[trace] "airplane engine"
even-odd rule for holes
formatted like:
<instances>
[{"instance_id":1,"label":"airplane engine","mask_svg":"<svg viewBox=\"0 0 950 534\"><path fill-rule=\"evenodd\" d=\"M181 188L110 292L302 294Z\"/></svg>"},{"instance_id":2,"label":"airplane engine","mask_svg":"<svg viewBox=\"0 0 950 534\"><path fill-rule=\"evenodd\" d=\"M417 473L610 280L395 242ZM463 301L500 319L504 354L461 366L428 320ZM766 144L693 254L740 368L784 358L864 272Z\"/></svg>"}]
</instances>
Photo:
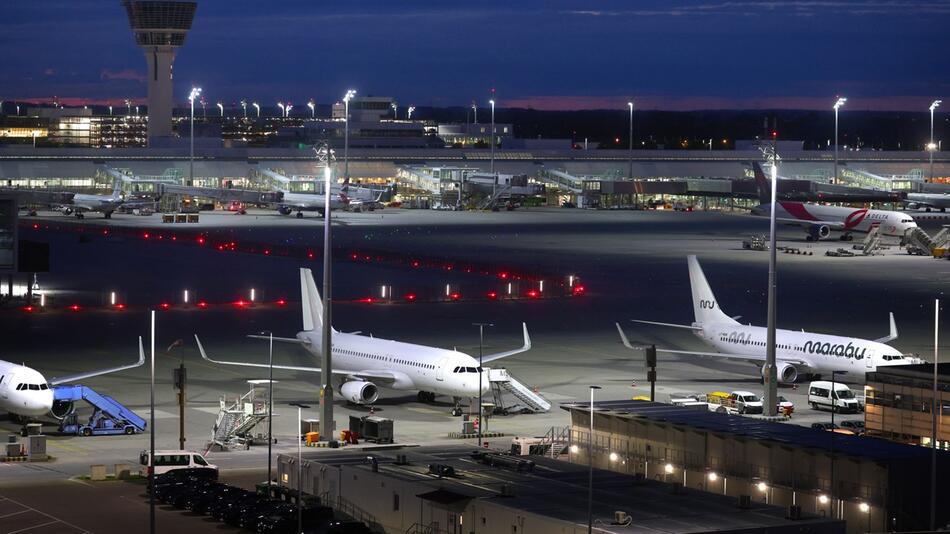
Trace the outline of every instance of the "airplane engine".
<instances>
[{"instance_id":1,"label":"airplane engine","mask_svg":"<svg viewBox=\"0 0 950 534\"><path fill-rule=\"evenodd\" d=\"M73 401L55 400L49 414L56 419L61 420L72 414L75 409Z\"/></svg>"},{"instance_id":2,"label":"airplane engine","mask_svg":"<svg viewBox=\"0 0 950 534\"><path fill-rule=\"evenodd\" d=\"M348 381L343 384L340 391L343 398L350 402L357 404L372 404L376 402L379 396L377 386L371 382L365 381Z\"/></svg>"},{"instance_id":3,"label":"airplane engine","mask_svg":"<svg viewBox=\"0 0 950 534\"><path fill-rule=\"evenodd\" d=\"M73 211L71 208L65 206L61 208L61 212L65 215L71 215Z\"/></svg>"},{"instance_id":4,"label":"airplane engine","mask_svg":"<svg viewBox=\"0 0 950 534\"><path fill-rule=\"evenodd\" d=\"M285 206L282 206L278 207L278 212L282 215L289 215L292 211L291 207Z\"/></svg>"},{"instance_id":5,"label":"airplane engine","mask_svg":"<svg viewBox=\"0 0 950 534\"><path fill-rule=\"evenodd\" d=\"M808 228L808 240L812 240L816 241L818 240L827 238L830 234L831 230L827 225L813 225Z\"/></svg>"},{"instance_id":6,"label":"airplane engine","mask_svg":"<svg viewBox=\"0 0 950 534\"><path fill-rule=\"evenodd\" d=\"M793 384L797 381L799 374L796 367L791 364L779 362L777 362L777 382L785 384ZM764 379L765 373L765 367L764 364L761 371L761 373Z\"/></svg>"}]
</instances>

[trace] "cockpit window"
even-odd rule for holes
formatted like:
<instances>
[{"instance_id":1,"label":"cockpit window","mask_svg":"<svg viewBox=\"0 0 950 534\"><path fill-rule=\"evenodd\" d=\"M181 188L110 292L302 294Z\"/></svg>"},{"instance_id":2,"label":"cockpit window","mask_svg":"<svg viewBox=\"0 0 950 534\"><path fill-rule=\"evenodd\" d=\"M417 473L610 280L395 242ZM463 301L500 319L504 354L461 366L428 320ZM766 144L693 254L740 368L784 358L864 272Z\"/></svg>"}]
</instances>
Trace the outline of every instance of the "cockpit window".
<instances>
[{"instance_id":1,"label":"cockpit window","mask_svg":"<svg viewBox=\"0 0 950 534\"><path fill-rule=\"evenodd\" d=\"M25 389L25 384L20 383L16 387L17 392Z\"/></svg>"},{"instance_id":2,"label":"cockpit window","mask_svg":"<svg viewBox=\"0 0 950 534\"><path fill-rule=\"evenodd\" d=\"M50 389L48 385L49 384L42 383L44 384L40 384L40 390L46 390Z\"/></svg>"},{"instance_id":3,"label":"cockpit window","mask_svg":"<svg viewBox=\"0 0 950 534\"><path fill-rule=\"evenodd\" d=\"M40 388L38 384L29 384L29 390L33 390L36 391L40 390Z\"/></svg>"},{"instance_id":4,"label":"cockpit window","mask_svg":"<svg viewBox=\"0 0 950 534\"><path fill-rule=\"evenodd\" d=\"M466 372L472 373L476 373L478 372L476 368L474 367L467 367L466 370Z\"/></svg>"}]
</instances>

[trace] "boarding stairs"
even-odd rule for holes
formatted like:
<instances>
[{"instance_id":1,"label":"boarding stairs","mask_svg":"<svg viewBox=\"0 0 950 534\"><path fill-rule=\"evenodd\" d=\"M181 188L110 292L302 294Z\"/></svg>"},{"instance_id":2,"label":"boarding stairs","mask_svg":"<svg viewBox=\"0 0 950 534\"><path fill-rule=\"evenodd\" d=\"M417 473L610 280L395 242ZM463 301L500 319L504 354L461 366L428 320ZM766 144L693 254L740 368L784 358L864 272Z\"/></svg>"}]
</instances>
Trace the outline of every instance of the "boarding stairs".
<instances>
[{"instance_id":1,"label":"boarding stairs","mask_svg":"<svg viewBox=\"0 0 950 534\"><path fill-rule=\"evenodd\" d=\"M489 369L488 370L488 377L495 403L496 411L505 412L519 411L533 413L550 411L551 404L542 396L516 379L504 368ZM505 392L513 396L521 403L506 406L504 400Z\"/></svg>"},{"instance_id":2,"label":"boarding stairs","mask_svg":"<svg viewBox=\"0 0 950 534\"><path fill-rule=\"evenodd\" d=\"M904 239L904 244L906 249L909 254L924 255L932 255L935 249L946 247L950 240L950 226L944 226L938 233L931 237L926 231L919 227L910 228L905 234Z\"/></svg>"},{"instance_id":3,"label":"boarding stairs","mask_svg":"<svg viewBox=\"0 0 950 534\"><path fill-rule=\"evenodd\" d=\"M268 413L266 400L257 400L253 386L249 392L237 398L224 395L219 397L219 411L212 432L212 444L220 447L225 450L236 445L246 444L251 438L251 432L256 425L268 418Z\"/></svg>"},{"instance_id":4,"label":"boarding stairs","mask_svg":"<svg viewBox=\"0 0 950 534\"><path fill-rule=\"evenodd\" d=\"M880 225L874 225L868 233L863 242L862 247L862 251L864 255L871 255L881 247L881 242Z\"/></svg>"},{"instance_id":5,"label":"boarding stairs","mask_svg":"<svg viewBox=\"0 0 950 534\"><path fill-rule=\"evenodd\" d=\"M54 402L60 403L73 403L79 400L84 400L94 408L93 414L90 418L87 426L91 429L106 428L122 428L130 425L135 428L135 432L143 432L146 428L147 424L145 420L133 411L109 396L100 394L91 388L83 385L58 385L52 387Z\"/></svg>"},{"instance_id":6,"label":"boarding stairs","mask_svg":"<svg viewBox=\"0 0 950 534\"><path fill-rule=\"evenodd\" d=\"M496 186L494 193L485 197L476 207L480 210L493 209L502 198L506 197L510 198L511 186L509 185L502 185L500 184Z\"/></svg>"},{"instance_id":7,"label":"boarding stairs","mask_svg":"<svg viewBox=\"0 0 950 534\"><path fill-rule=\"evenodd\" d=\"M569 448L571 435L570 430L570 426L556 426L550 428L542 438L541 445L544 451L545 456L556 459Z\"/></svg>"}]
</instances>

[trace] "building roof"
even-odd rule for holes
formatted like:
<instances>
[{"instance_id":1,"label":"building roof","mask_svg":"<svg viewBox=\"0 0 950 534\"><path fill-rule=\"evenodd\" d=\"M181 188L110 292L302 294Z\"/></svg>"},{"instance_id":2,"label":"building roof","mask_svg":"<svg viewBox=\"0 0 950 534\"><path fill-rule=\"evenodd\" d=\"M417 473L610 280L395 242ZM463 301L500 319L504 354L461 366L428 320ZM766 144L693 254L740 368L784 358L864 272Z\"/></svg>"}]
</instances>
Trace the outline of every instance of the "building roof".
<instances>
[{"instance_id":1,"label":"building roof","mask_svg":"<svg viewBox=\"0 0 950 534\"><path fill-rule=\"evenodd\" d=\"M373 469L367 462L367 453L371 452L378 461L379 475L415 484L423 484L432 489L418 494L420 498L447 505L466 499L478 499L511 509L553 518L578 525L587 524L588 466L536 456L530 458L537 465L531 472L519 472L505 468L488 466L474 459L470 453L484 450L466 446L430 446L381 451L343 451L327 449L304 453L304 460L332 466L344 465L369 472ZM675 533L748 530L797 527L803 529L832 526L841 522L807 515L801 520L786 520L784 508L755 501L746 509L738 509L735 498L682 487L674 493L669 484L617 472L594 469L593 518L597 528L620 534L656 532ZM451 465L455 470L455 477L438 477L428 473L427 464ZM615 511L626 511L632 519L628 525L611 525ZM398 464L394 460L397 453L405 455L407 462Z\"/></svg>"},{"instance_id":2,"label":"building roof","mask_svg":"<svg viewBox=\"0 0 950 534\"><path fill-rule=\"evenodd\" d=\"M883 462L901 460L930 458L930 449L897 443L873 437L845 435L787 423L773 422L755 418L717 413L706 410L646 401L623 400L595 402L594 407L595 414L630 419L646 419L659 423L668 423L751 440L770 442L783 446L827 450L832 449L832 441L836 453ZM562 410L589 412L589 404L581 403L562 404Z\"/></svg>"}]
</instances>

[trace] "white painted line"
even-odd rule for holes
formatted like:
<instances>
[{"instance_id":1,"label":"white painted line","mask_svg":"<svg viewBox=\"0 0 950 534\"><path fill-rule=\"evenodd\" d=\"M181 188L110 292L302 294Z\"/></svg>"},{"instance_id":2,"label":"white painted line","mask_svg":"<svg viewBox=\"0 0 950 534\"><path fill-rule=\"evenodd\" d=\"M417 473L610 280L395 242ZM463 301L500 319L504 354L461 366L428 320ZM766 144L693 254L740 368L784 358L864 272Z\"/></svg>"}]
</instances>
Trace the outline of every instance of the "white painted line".
<instances>
[{"instance_id":1,"label":"white painted line","mask_svg":"<svg viewBox=\"0 0 950 534\"><path fill-rule=\"evenodd\" d=\"M9 498L5 498L3 499L50 518L55 521L43 525L39 525L18 531L9 532L5 534L13 534L41 526L57 523L57 522L73 528L84 534L92 534L92 533L77 526L59 519L54 516Z\"/></svg>"},{"instance_id":2,"label":"white painted line","mask_svg":"<svg viewBox=\"0 0 950 534\"><path fill-rule=\"evenodd\" d=\"M49 522L13 531L10 531L6 534L16 534L22 532L24 532L38 528L47 526L55 524L61 522L57 520Z\"/></svg>"},{"instance_id":3,"label":"white painted line","mask_svg":"<svg viewBox=\"0 0 950 534\"><path fill-rule=\"evenodd\" d=\"M24 513L29 512L31 511L26 509L25 509L17 512L15 512L3 515L0 515L0 519L1 519L5 518Z\"/></svg>"}]
</instances>

